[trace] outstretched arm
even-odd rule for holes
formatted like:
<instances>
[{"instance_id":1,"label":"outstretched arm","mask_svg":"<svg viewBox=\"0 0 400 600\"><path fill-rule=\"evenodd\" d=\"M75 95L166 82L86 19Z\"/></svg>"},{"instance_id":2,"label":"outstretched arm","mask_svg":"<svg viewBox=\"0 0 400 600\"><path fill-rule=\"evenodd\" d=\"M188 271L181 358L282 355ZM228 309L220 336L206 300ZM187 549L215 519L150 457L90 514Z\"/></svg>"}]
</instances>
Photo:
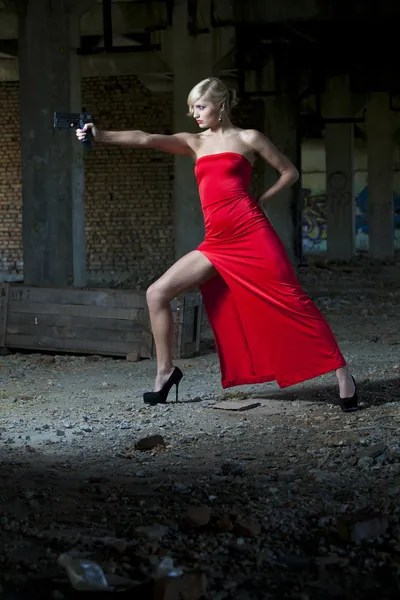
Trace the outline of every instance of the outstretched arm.
<instances>
[{"instance_id":1,"label":"outstretched arm","mask_svg":"<svg viewBox=\"0 0 400 600\"><path fill-rule=\"evenodd\" d=\"M140 130L126 131L105 131L97 129L93 124L86 124L83 129L77 129L76 134L79 140L83 141L88 133L86 133L90 128L96 142L139 148L150 148L159 150L174 154L187 155L193 155L192 143L193 134L185 133L180 133L172 135L150 134Z\"/></svg>"},{"instance_id":2,"label":"outstretched arm","mask_svg":"<svg viewBox=\"0 0 400 600\"><path fill-rule=\"evenodd\" d=\"M255 152L269 164L278 171L280 177L259 199L260 204L277 194L284 189L294 184L299 178L299 173L297 169L285 155L281 153L269 139L261 133L255 130L250 130L246 132L246 142Z\"/></svg>"}]
</instances>

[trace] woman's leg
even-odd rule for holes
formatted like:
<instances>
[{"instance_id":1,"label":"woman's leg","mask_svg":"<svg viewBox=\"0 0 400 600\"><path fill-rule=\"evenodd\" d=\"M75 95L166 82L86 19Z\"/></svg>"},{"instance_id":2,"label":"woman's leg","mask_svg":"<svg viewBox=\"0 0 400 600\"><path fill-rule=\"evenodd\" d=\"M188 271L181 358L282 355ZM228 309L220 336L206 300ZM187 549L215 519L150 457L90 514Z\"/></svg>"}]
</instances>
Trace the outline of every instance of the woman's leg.
<instances>
[{"instance_id":1,"label":"woman's leg","mask_svg":"<svg viewBox=\"0 0 400 600\"><path fill-rule=\"evenodd\" d=\"M355 392L355 387L354 382L349 368L347 365L336 370L336 373L339 385L339 392L341 398L349 398L353 396Z\"/></svg>"},{"instance_id":2,"label":"woman's leg","mask_svg":"<svg viewBox=\"0 0 400 600\"><path fill-rule=\"evenodd\" d=\"M147 298L153 335L156 347L157 365L157 372L154 391L159 391L173 370L172 353L173 319L170 303L175 297L189 289L198 286L217 274L216 270L208 259L200 252L195 250L182 257L155 282L147 289Z\"/></svg>"}]
</instances>

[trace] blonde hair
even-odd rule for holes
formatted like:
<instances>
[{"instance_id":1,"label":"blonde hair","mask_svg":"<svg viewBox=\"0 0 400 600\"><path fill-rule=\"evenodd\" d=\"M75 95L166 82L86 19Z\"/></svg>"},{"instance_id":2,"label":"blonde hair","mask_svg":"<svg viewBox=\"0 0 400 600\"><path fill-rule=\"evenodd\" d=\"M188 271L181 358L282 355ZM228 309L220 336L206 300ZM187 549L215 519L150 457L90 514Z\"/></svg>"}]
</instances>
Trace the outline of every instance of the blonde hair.
<instances>
[{"instance_id":1,"label":"blonde hair","mask_svg":"<svg viewBox=\"0 0 400 600\"><path fill-rule=\"evenodd\" d=\"M194 112L194 104L201 98L206 95L208 95L211 102L221 104L221 108L229 114L231 109L237 104L236 91L227 87L225 83L216 77L208 77L195 85L190 92L187 99L187 103L189 107L189 111L188 116L193 116Z\"/></svg>"}]
</instances>

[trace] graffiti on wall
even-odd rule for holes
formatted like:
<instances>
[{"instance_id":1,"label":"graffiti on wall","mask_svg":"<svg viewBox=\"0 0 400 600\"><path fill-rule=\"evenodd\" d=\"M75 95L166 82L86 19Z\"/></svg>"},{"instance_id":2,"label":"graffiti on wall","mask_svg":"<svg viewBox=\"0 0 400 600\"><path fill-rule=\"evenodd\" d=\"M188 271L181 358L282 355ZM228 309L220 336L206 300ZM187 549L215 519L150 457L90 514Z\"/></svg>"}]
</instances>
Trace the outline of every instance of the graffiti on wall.
<instances>
[{"instance_id":1,"label":"graffiti on wall","mask_svg":"<svg viewBox=\"0 0 400 600\"><path fill-rule=\"evenodd\" d=\"M303 189L304 201L303 221L302 225L303 239L303 248L316 251L322 251L324 245L326 249L327 233L326 210L325 208L326 194L314 195L310 189Z\"/></svg>"},{"instance_id":2,"label":"graffiti on wall","mask_svg":"<svg viewBox=\"0 0 400 600\"><path fill-rule=\"evenodd\" d=\"M305 251L320 252L325 252L327 249L327 237L328 239L326 212L326 194L315 194L309 189L303 189L304 201L303 221L302 225L303 247ZM355 222L356 248L365 248L365 239L368 239L368 188L366 187L355 197ZM400 244L400 195L395 192L393 196L394 212L394 226L393 235L398 247Z\"/></svg>"}]
</instances>

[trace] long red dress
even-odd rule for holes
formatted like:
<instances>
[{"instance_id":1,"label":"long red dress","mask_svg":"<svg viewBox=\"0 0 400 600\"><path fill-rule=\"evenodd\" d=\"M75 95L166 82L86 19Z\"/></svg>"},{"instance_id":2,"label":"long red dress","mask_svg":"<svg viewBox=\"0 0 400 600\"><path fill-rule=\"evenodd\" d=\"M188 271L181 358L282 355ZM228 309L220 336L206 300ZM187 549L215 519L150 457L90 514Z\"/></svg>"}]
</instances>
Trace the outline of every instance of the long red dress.
<instances>
[{"instance_id":1,"label":"long red dress","mask_svg":"<svg viewBox=\"0 0 400 600\"><path fill-rule=\"evenodd\" d=\"M283 245L277 234L257 203L248 192L253 165L243 156L234 152L224 152L202 157L196 161L195 169L205 223L205 238L198 248L212 263L219 274L201 286L205 308L214 334L220 365L223 388L246 384L256 384L275 380L283 388L318 376L344 366L346 362L324 317L301 288Z\"/></svg>"}]
</instances>

